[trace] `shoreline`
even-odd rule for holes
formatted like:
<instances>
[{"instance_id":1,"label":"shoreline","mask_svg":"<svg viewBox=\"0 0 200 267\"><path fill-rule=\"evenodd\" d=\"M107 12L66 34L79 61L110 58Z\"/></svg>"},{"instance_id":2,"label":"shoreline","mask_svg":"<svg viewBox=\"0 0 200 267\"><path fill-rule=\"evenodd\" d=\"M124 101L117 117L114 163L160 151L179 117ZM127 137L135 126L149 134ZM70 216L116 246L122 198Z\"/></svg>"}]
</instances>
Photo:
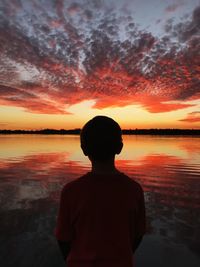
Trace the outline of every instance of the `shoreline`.
<instances>
[{"instance_id":1,"label":"shoreline","mask_svg":"<svg viewBox=\"0 0 200 267\"><path fill-rule=\"evenodd\" d=\"M186 136L200 136L200 129L123 129L122 132L123 135L160 135L165 136L163 135L171 136L169 135L175 136L173 135L179 136L177 135ZM4 129L6 130L0 130L0 135L5 135L19 134L19 135L24 134L28 134L47 135L80 135L81 129L73 129L67 130L63 129L59 130L52 129L34 130L8 130Z\"/></svg>"}]
</instances>

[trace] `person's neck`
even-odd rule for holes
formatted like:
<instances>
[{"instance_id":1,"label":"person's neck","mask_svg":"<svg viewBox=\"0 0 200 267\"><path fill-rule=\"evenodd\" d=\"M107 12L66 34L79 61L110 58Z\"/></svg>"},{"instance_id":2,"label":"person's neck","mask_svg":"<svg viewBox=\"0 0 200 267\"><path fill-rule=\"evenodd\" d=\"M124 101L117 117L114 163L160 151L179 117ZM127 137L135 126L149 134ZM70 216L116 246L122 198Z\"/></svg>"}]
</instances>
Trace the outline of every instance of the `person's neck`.
<instances>
[{"instance_id":1,"label":"person's neck","mask_svg":"<svg viewBox=\"0 0 200 267\"><path fill-rule=\"evenodd\" d=\"M120 172L116 169L115 165L114 158L110 158L110 159L103 161L99 161L91 160L92 165L92 169L91 172L97 174L107 174L118 173Z\"/></svg>"}]
</instances>

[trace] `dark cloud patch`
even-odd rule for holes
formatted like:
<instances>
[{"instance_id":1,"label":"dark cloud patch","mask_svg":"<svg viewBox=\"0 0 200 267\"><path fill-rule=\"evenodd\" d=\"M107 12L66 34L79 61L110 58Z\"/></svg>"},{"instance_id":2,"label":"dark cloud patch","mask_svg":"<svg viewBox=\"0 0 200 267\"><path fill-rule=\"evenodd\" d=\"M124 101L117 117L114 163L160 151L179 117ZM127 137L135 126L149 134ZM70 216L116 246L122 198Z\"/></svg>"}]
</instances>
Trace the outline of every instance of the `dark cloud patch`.
<instances>
[{"instance_id":1,"label":"dark cloud patch","mask_svg":"<svg viewBox=\"0 0 200 267\"><path fill-rule=\"evenodd\" d=\"M157 24L161 23L162 19L157 19L155 23L156 24Z\"/></svg>"},{"instance_id":2,"label":"dark cloud patch","mask_svg":"<svg viewBox=\"0 0 200 267\"><path fill-rule=\"evenodd\" d=\"M103 7L105 3L105 1L103 0L87 0L85 1L87 5L91 6L92 8L97 9L103 8Z\"/></svg>"},{"instance_id":3,"label":"dark cloud patch","mask_svg":"<svg viewBox=\"0 0 200 267\"><path fill-rule=\"evenodd\" d=\"M93 14L91 10L87 9L84 11L85 18L89 20L91 20L93 18Z\"/></svg>"},{"instance_id":4,"label":"dark cloud patch","mask_svg":"<svg viewBox=\"0 0 200 267\"><path fill-rule=\"evenodd\" d=\"M0 13L1 13L7 16L12 16L14 15L22 9L22 5L21 0L14 0L10 1L9 5L7 5L6 0L2 0L0 4Z\"/></svg>"},{"instance_id":5,"label":"dark cloud patch","mask_svg":"<svg viewBox=\"0 0 200 267\"><path fill-rule=\"evenodd\" d=\"M40 63L43 58L37 45L34 41L32 38L32 40L27 37L16 25L12 25L6 20L2 20L0 26L0 50L3 55L22 64L27 61L31 61L33 65L36 65L41 64Z\"/></svg>"},{"instance_id":6,"label":"dark cloud patch","mask_svg":"<svg viewBox=\"0 0 200 267\"><path fill-rule=\"evenodd\" d=\"M2 100L3 98L5 99L9 99L13 97L13 100L16 96L17 97L20 99L26 99L33 98L31 99L38 98L35 95L30 92L28 92L24 90L19 89L6 86L4 86L0 85L0 93Z\"/></svg>"},{"instance_id":7,"label":"dark cloud patch","mask_svg":"<svg viewBox=\"0 0 200 267\"><path fill-rule=\"evenodd\" d=\"M76 2L61 0L49 3L35 0L19 6L20 12L16 11L12 17L8 18L7 13L0 14L0 51L1 55L0 64L0 104L20 106L31 112L45 113L66 113L65 107L85 100L92 99L96 101L95 107L100 108L112 106L124 106L132 104L139 104L151 112L164 112L193 106L184 102L200 98L199 72L200 54L199 29L200 7L196 7L191 16L183 18L180 23L175 23L173 19L167 21L165 27L165 36L158 37L146 30L142 30L135 22L134 17L114 8L114 2L77 0ZM4 1L1 3L3 10L9 10L14 5L10 2Z\"/></svg>"},{"instance_id":8,"label":"dark cloud patch","mask_svg":"<svg viewBox=\"0 0 200 267\"><path fill-rule=\"evenodd\" d=\"M71 4L67 9L68 12L72 15L76 14L77 13L81 10L81 5L79 3L75 2Z\"/></svg>"},{"instance_id":9,"label":"dark cloud patch","mask_svg":"<svg viewBox=\"0 0 200 267\"><path fill-rule=\"evenodd\" d=\"M191 18L174 25L172 19L169 19L166 24L165 27L166 32L170 33L173 37L177 37L180 42L185 42L190 40L193 38L199 38L200 34L200 6L199 6L195 8L192 14Z\"/></svg>"}]
</instances>

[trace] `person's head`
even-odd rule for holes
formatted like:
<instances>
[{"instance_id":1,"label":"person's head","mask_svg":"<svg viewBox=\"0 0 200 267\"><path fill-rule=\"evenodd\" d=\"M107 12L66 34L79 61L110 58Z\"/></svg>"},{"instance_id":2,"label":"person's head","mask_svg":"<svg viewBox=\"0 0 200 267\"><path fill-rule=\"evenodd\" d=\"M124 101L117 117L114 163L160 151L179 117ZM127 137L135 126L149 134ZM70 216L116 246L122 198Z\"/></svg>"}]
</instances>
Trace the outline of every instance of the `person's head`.
<instances>
[{"instance_id":1,"label":"person's head","mask_svg":"<svg viewBox=\"0 0 200 267\"><path fill-rule=\"evenodd\" d=\"M81 131L80 137L81 141L81 147L85 155L89 157L91 160L100 161L105 161L113 157L121 152L123 146L122 139L122 133L119 124L112 119L108 117L104 116L96 116L85 124Z\"/></svg>"}]
</instances>

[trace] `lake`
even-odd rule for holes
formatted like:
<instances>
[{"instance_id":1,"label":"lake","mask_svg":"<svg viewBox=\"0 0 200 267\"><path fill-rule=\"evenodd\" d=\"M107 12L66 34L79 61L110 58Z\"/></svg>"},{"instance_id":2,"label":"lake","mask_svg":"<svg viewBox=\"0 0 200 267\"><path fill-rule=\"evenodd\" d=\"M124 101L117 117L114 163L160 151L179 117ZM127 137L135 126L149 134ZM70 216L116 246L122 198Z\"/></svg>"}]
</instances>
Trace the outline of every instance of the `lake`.
<instances>
[{"instance_id":1,"label":"lake","mask_svg":"<svg viewBox=\"0 0 200 267\"><path fill-rule=\"evenodd\" d=\"M0 135L0 236L1 240L0 247L0 266L5 267L10 266L29 267L60 267L65 266L58 249L53 233L59 200L60 191L63 185L87 172L90 168L90 161L80 152L79 136L67 135ZM184 136L133 136L123 136L124 146L122 153L116 157L116 165L120 171L124 172L141 184L145 192L145 198L147 218L147 233L141 245L135 255L137 266L142 267L150 266L159 267L200 267L200 137Z\"/></svg>"}]
</instances>

